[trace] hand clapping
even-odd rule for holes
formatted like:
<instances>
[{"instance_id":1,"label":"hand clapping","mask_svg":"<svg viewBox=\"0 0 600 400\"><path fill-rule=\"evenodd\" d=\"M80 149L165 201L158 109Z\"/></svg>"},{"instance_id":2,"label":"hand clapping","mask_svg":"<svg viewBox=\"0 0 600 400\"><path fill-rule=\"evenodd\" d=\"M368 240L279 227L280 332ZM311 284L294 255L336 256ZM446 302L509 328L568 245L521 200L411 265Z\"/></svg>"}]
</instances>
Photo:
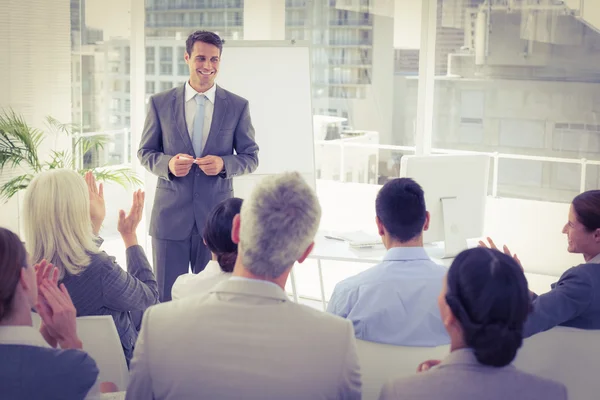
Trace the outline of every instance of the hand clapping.
<instances>
[{"instance_id":1,"label":"hand clapping","mask_svg":"<svg viewBox=\"0 0 600 400\"><path fill-rule=\"evenodd\" d=\"M73 348L82 348L82 344L77 335L76 330L76 310L64 284L57 286L58 276L58 269L44 260L40 263L35 265L36 276L38 287L38 300L35 308L42 319L42 323L40 329L41 334L52 347L59 345L62 349Z\"/></svg>"},{"instance_id":2,"label":"hand clapping","mask_svg":"<svg viewBox=\"0 0 600 400\"><path fill-rule=\"evenodd\" d=\"M518 263L522 270L523 270L523 266L522 266L521 262L516 253L512 254L508 247L505 244L503 247L503 252L507 255L511 257ZM499 250L493 240L489 237L487 239L488 244L483 241L479 241L479 247L490 248L495 250Z\"/></svg>"},{"instance_id":3,"label":"hand clapping","mask_svg":"<svg viewBox=\"0 0 600 400\"><path fill-rule=\"evenodd\" d=\"M93 173L89 170L85 175L85 179L88 189L90 200L90 215L94 234L98 235L106 214L105 202L103 192L103 184L101 183L97 186Z\"/></svg>"},{"instance_id":4,"label":"hand clapping","mask_svg":"<svg viewBox=\"0 0 600 400\"><path fill-rule=\"evenodd\" d=\"M137 244L136 230L143 216L143 211L145 196L145 192L138 190L133 193L133 203L128 215L126 216L124 209L119 211L119 219L117 228L123 239L127 247Z\"/></svg>"}]
</instances>

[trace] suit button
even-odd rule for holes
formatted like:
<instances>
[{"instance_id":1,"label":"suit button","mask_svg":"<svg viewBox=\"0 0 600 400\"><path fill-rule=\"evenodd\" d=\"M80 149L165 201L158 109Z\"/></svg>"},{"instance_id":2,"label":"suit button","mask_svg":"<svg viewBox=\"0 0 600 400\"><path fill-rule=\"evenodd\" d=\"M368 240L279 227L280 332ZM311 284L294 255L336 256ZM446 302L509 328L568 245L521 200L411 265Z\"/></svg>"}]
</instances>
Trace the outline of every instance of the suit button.
<instances>
[{"instance_id":1,"label":"suit button","mask_svg":"<svg viewBox=\"0 0 600 400\"><path fill-rule=\"evenodd\" d=\"M199 172L196 172L196 176L200 176Z\"/></svg>"},{"instance_id":2,"label":"suit button","mask_svg":"<svg viewBox=\"0 0 600 400\"><path fill-rule=\"evenodd\" d=\"M199 197L199 193L194 193L195 198L196 197Z\"/></svg>"}]
</instances>

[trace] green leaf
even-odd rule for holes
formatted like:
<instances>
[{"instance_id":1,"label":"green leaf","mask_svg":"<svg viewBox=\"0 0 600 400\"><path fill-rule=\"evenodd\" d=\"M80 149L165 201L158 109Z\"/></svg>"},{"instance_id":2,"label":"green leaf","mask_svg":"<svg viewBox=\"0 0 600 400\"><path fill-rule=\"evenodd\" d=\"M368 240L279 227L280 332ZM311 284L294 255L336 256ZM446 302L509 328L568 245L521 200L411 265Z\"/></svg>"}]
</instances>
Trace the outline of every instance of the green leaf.
<instances>
[{"instance_id":1,"label":"green leaf","mask_svg":"<svg viewBox=\"0 0 600 400\"><path fill-rule=\"evenodd\" d=\"M41 171L41 165L37 151L44 138L43 132L29 126L20 115L16 114L12 109L0 111L0 169L2 169L7 165L13 167L17 165L27 164L26 166L37 172Z\"/></svg>"},{"instance_id":2,"label":"green leaf","mask_svg":"<svg viewBox=\"0 0 600 400\"><path fill-rule=\"evenodd\" d=\"M29 126L22 117L11 109L5 110L0 108L0 172L6 167L14 168L18 166L29 172L12 179L0 187L0 197L6 201L20 190L26 189L35 174L45 170L61 168L67 168L76 170L83 175L87 170L77 169L77 160L81 160L85 154L91 151L103 149L106 144L110 143L111 136L102 134L98 135L86 136L80 134L81 129L76 124L64 124L52 117L47 117L46 121L49 131L57 135L71 135L79 133L73 137L71 150L51 151L47 160L40 160L38 150L48 133L36 129ZM92 170L97 180L107 182L114 182L124 187L141 187L143 182L128 168L97 168Z\"/></svg>"},{"instance_id":3,"label":"green leaf","mask_svg":"<svg viewBox=\"0 0 600 400\"><path fill-rule=\"evenodd\" d=\"M27 188L34 176L31 174L25 174L14 178L10 180L0 187L0 199L6 202L19 191Z\"/></svg>"},{"instance_id":4,"label":"green leaf","mask_svg":"<svg viewBox=\"0 0 600 400\"><path fill-rule=\"evenodd\" d=\"M91 170L93 174L97 181L104 182L113 182L119 184L125 188L132 187L142 187L142 182L132 170L128 168L96 168ZM79 170L80 174L84 175L88 170L81 169L83 170Z\"/></svg>"}]
</instances>

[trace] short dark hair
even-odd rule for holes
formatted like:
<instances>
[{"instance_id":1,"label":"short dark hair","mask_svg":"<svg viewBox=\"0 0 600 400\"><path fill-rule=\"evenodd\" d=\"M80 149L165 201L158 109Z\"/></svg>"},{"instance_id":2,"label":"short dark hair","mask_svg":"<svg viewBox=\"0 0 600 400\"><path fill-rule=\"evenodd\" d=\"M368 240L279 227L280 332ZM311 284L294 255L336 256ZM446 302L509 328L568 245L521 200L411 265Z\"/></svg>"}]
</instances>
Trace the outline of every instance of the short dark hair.
<instances>
[{"instance_id":1,"label":"short dark hair","mask_svg":"<svg viewBox=\"0 0 600 400\"><path fill-rule=\"evenodd\" d=\"M426 218L426 206L424 197L424 193L420 185L410 178L396 178L386 183L380 190L376 199L376 214L379 219L391 236L402 242L406 242L416 237L422 233Z\"/></svg>"},{"instance_id":2,"label":"short dark hair","mask_svg":"<svg viewBox=\"0 0 600 400\"><path fill-rule=\"evenodd\" d=\"M22 268L27 267L27 253L24 245L16 234L9 230L4 228L0 228L0 321L12 313L11 307L16 291L17 285L19 281Z\"/></svg>"},{"instance_id":3,"label":"short dark hair","mask_svg":"<svg viewBox=\"0 0 600 400\"><path fill-rule=\"evenodd\" d=\"M582 193L575 197L572 203L573 208L577 216L577 220L590 232L600 228L600 190L591 190Z\"/></svg>"},{"instance_id":4,"label":"short dark hair","mask_svg":"<svg viewBox=\"0 0 600 400\"><path fill-rule=\"evenodd\" d=\"M523 339L522 333L524 324L530 311L530 298L526 279L521 268L513 258L496 250L484 248L474 248L462 252L457 256L448 271L446 301L462 328L465 342L473 350L478 361L482 364L497 367L508 365L514 359Z\"/></svg>"},{"instance_id":5,"label":"short dark hair","mask_svg":"<svg viewBox=\"0 0 600 400\"><path fill-rule=\"evenodd\" d=\"M198 30L189 35L186 41L186 50L187 54L191 56L193 49L194 44L199 41L205 43L213 45L219 49L219 54L222 54L223 43L222 39L216 34L210 31Z\"/></svg>"},{"instance_id":6,"label":"short dark hair","mask_svg":"<svg viewBox=\"0 0 600 400\"><path fill-rule=\"evenodd\" d=\"M217 256L217 260L222 271L229 273L233 271L237 257L238 246L232 240L232 225L234 217L240 213L243 199L232 197L221 202L209 213L203 232L203 238L209 250Z\"/></svg>"}]
</instances>

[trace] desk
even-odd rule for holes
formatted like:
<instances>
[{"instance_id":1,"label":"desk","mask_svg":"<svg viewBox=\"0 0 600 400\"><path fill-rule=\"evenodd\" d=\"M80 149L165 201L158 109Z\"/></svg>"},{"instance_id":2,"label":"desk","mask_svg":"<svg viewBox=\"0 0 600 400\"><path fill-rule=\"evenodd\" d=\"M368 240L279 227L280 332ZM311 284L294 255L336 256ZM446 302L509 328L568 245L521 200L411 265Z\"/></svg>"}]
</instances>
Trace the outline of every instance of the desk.
<instances>
[{"instance_id":1,"label":"desk","mask_svg":"<svg viewBox=\"0 0 600 400\"><path fill-rule=\"evenodd\" d=\"M387 250L382 246L364 249L354 249L349 246L347 242L325 238L323 232L319 232L315 239L315 246L308 258L317 260L317 264L321 299L323 309L325 312L327 303L325 293L321 261L342 261L354 263L378 264L382 260ZM559 279L555 276L529 273L524 272L531 290L538 294L544 293L550 291L550 285ZM432 246L426 245L425 250L435 263L449 267L453 260L449 258L443 259L439 257L443 254L443 248L436 246ZM298 302L298 295L294 270L293 268L290 275L293 297L295 302ZM477 245L477 239L468 241L468 247L474 247Z\"/></svg>"}]
</instances>

